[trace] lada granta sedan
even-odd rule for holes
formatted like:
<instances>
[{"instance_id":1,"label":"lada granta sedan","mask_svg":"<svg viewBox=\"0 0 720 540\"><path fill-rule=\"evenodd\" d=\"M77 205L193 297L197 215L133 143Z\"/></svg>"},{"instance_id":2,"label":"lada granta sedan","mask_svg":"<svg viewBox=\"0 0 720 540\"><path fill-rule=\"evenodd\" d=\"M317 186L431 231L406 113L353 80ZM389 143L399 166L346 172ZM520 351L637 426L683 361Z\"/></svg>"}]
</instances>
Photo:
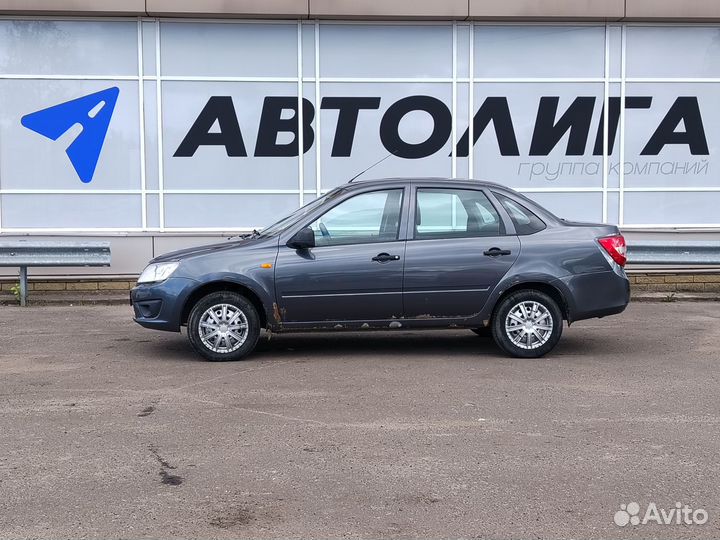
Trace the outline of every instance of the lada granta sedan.
<instances>
[{"instance_id":1,"label":"lada granta sedan","mask_svg":"<svg viewBox=\"0 0 720 540\"><path fill-rule=\"evenodd\" d=\"M130 294L136 322L146 328L179 332L184 325L194 350L210 361L239 360L251 354L263 329L274 332L332 330L465 328L492 337L503 352L516 357L541 357L553 349L560 339L564 323L621 313L629 303L630 285L623 268L626 261L626 242L616 226L564 221L517 192L492 182L414 178L358 181L342 185L267 228L224 243L177 251L153 259Z\"/></svg>"}]
</instances>

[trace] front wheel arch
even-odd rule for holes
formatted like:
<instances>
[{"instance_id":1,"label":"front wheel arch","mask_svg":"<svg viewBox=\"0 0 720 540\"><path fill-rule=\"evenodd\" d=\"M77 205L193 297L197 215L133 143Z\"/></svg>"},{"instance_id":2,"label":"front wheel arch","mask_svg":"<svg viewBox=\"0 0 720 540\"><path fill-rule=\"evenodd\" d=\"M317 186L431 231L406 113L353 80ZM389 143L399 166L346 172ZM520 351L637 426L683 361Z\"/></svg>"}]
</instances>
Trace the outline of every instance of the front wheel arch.
<instances>
[{"instance_id":1,"label":"front wheel arch","mask_svg":"<svg viewBox=\"0 0 720 540\"><path fill-rule=\"evenodd\" d=\"M228 291L237 293L245 297L248 301L252 303L260 319L261 327L266 328L268 323L266 310L258 295L248 287L231 281L214 281L202 285L196 289L189 295L184 304L180 321L181 325L186 325L188 321L189 315L194 306L203 298L209 294L216 292Z\"/></svg>"}]
</instances>

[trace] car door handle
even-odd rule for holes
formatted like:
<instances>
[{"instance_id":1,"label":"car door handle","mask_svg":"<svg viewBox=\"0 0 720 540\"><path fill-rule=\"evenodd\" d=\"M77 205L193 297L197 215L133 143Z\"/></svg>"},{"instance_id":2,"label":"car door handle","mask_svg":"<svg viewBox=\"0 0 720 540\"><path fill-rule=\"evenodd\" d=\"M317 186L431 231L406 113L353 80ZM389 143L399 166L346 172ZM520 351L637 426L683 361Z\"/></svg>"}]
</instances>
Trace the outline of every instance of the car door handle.
<instances>
[{"instance_id":1,"label":"car door handle","mask_svg":"<svg viewBox=\"0 0 720 540\"><path fill-rule=\"evenodd\" d=\"M387 253L381 253L376 256L372 258L372 261L381 262L381 263L386 262L400 260L400 256L398 255L391 255Z\"/></svg>"},{"instance_id":2,"label":"car door handle","mask_svg":"<svg viewBox=\"0 0 720 540\"><path fill-rule=\"evenodd\" d=\"M494 257L504 255L509 255L511 254L511 250L506 250L495 247L492 248L483 252L484 255L487 256Z\"/></svg>"}]
</instances>

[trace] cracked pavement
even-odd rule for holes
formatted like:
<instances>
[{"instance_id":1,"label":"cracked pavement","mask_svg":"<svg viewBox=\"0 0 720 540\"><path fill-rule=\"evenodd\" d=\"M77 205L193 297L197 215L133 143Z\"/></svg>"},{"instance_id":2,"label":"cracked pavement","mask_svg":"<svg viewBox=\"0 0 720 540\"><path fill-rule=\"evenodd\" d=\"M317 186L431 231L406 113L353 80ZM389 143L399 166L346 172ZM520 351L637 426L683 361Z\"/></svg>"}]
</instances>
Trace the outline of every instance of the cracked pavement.
<instances>
[{"instance_id":1,"label":"cracked pavement","mask_svg":"<svg viewBox=\"0 0 720 540\"><path fill-rule=\"evenodd\" d=\"M580 322L566 329L557 350L542 360L504 358L492 342L467 330L297 334L264 336L252 358L238 363L207 363L194 354L184 335L147 331L132 323L130 306L0 308L0 538L133 538L146 537L245 538L409 537L714 538L720 536L719 448L720 444L720 314L715 303L633 303L622 316ZM677 501L709 512L706 525L614 525L613 514L630 501L672 508Z\"/></svg>"}]
</instances>

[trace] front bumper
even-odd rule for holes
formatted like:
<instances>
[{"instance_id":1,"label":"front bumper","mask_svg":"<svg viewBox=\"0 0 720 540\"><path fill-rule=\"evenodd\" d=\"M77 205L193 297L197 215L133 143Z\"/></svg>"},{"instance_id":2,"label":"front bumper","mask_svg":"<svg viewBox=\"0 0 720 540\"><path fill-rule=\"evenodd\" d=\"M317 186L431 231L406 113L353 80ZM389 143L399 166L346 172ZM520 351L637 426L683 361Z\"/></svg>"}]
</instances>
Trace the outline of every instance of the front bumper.
<instances>
[{"instance_id":1,"label":"front bumper","mask_svg":"<svg viewBox=\"0 0 720 540\"><path fill-rule=\"evenodd\" d=\"M189 295L197 285L197 281L187 278L171 277L161 283L139 284L130 291L130 301L134 311L134 321L142 326L147 328L167 331L180 332L182 312Z\"/></svg>"}]
</instances>

